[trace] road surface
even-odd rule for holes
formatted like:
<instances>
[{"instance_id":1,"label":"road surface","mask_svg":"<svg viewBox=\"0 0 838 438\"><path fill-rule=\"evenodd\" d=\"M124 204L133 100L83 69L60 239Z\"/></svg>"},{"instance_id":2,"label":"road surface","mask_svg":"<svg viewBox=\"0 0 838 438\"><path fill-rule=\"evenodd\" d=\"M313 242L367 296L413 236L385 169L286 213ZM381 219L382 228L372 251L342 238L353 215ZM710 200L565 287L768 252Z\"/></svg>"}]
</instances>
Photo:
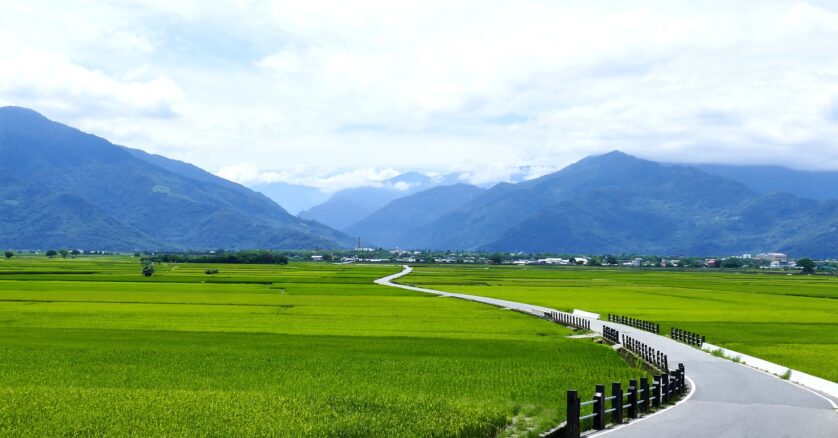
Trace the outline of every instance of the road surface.
<instances>
[{"instance_id":1,"label":"road surface","mask_svg":"<svg viewBox=\"0 0 838 438\"><path fill-rule=\"evenodd\" d=\"M601 333L603 324L614 328L668 355L668 363L673 370L679 362L685 365L686 375L695 386L688 399L676 406L616 428L593 434L613 438L632 437L735 438L838 438L838 414L835 402L826 397L776 377L731 361L714 356L668 338L619 324L590 319L592 330ZM447 292L393 283L394 280L410 273L412 268L405 266L402 272L377 280L377 284L468 300L516 310L541 317L547 312L558 311L551 308L480 296Z\"/></svg>"}]
</instances>

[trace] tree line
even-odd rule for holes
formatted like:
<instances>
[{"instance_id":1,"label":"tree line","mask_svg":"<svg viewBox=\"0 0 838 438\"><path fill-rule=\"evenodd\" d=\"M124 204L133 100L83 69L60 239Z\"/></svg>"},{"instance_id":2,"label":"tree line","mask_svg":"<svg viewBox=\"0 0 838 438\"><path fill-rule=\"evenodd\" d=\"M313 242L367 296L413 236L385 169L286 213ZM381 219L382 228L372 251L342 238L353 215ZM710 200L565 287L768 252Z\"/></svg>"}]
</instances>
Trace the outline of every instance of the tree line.
<instances>
[{"instance_id":1,"label":"tree line","mask_svg":"<svg viewBox=\"0 0 838 438\"><path fill-rule=\"evenodd\" d=\"M208 263L231 264L278 264L283 265L288 263L288 257L284 254L272 251L264 250L244 250L246 251L227 252L216 254L195 255L183 254L158 254L148 257L155 262L178 263Z\"/></svg>"}]
</instances>

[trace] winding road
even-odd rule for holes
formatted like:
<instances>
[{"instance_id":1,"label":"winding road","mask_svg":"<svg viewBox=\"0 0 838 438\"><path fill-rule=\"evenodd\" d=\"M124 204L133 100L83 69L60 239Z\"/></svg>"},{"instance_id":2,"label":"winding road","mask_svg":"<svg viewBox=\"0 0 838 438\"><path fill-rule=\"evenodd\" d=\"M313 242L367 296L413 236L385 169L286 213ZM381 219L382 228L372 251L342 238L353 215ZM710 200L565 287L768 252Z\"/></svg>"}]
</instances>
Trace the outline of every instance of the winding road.
<instances>
[{"instance_id":1,"label":"winding road","mask_svg":"<svg viewBox=\"0 0 838 438\"><path fill-rule=\"evenodd\" d=\"M601 333L605 324L667 354L671 368L682 362L693 387L687 399L678 405L624 425L597 433L591 436L628 437L660 437L707 438L712 437L751 438L838 438L838 415L835 402L827 397L774 376L725 359L719 358L668 338L619 324L590 319L592 330ZM551 308L480 296L447 292L393 283L396 279L412 272L412 268L405 266L401 272L376 280L377 284L478 302L515 310L541 317L547 312L558 311Z\"/></svg>"}]
</instances>

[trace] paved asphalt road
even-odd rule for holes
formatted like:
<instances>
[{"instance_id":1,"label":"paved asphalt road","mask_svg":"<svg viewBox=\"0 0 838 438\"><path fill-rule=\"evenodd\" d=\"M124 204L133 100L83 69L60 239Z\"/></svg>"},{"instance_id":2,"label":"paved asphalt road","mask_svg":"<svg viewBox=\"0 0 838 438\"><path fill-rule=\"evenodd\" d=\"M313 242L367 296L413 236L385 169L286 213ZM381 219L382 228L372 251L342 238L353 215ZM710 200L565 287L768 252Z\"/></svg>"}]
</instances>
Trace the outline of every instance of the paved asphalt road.
<instances>
[{"instance_id":1,"label":"paved asphalt road","mask_svg":"<svg viewBox=\"0 0 838 438\"><path fill-rule=\"evenodd\" d=\"M678 363L684 363L687 377L694 383L694 390L687 400L677 406L620 427L595 434L594 436L650 438L655 437L712 438L718 437L777 438L838 438L838 415L831 401L806 389L762 372L728 360L719 358L664 337L619 324L591 319L591 329L601 333L603 325L607 325L667 354L670 367L674 369ZM378 284L479 302L517 310L539 316L556 309L503 300L464 294L451 293L393 283L392 280L411 273L412 269L406 266L402 272L377 280Z\"/></svg>"}]
</instances>

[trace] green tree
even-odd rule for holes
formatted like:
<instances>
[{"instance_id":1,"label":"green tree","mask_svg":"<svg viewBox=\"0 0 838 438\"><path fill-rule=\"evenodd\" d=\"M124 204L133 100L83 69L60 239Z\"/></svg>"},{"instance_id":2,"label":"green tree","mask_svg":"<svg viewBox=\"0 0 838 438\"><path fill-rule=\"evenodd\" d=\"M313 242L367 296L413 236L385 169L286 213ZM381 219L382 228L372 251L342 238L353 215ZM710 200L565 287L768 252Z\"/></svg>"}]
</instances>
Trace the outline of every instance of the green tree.
<instances>
[{"instance_id":1,"label":"green tree","mask_svg":"<svg viewBox=\"0 0 838 438\"><path fill-rule=\"evenodd\" d=\"M77 256L81 254L81 252L79 250L75 249L70 252L70 254L73 256Z\"/></svg>"},{"instance_id":2,"label":"green tree","mask_svg":"<svg viewBox=\"0 0 838 438\"><path fill-rule=\"evenodd\" d=\"M58 251L62 258L66 259L66 258L69 253L70 252L66 249L61 249Z\"/></svg>"},{"instance_id":3,"label":"green tree","mask_svg":"<svg viewBox=\"0 0 838 438\"><path fill-rule=\"evenodd\" d=\"M54 250L49 250L46 252L46 256L49 258L52 258L56 256L58 253Z\"/></svg>"},{"instance_id":4,"label":"green tree","mask_svg":"<svg viewBox=\"0 0 838 438\"><path fill-rule=\"evenodd\" d=\"M731 257L726 259L721 262L721 267L724 268L740 268L744 265L741 259L733 257Z\"/></svg>"},{"instance_id":5,"label":"green tree","mask_svg":"<svg viewBox=\"0 0 838 438\"><path fill-rule=\"evenodd\" d=\"M154 261L148 258L142 258L141 261L141 265L142 267L141 272L143 276L149 277L153 275L155 271L155 265Z\"/></svg>"},{"instance_id":6,"label":"green tree","mask_svg":"<svg viewBox=\"0 0 838 438\"><path fill-rule=\"evenodd\" d=\"M6 259L9 259L13 257L14 255L15 254L11 251L5 251L5 253L4 254Z\"/></svg>"},{"instance_id":7,"label":"green tree","mask_svg":"<svg viewBox=\"0 0 838 438\"><path fill-rule=\"evenodd\" d=\"M503 257L499 254L492 254L488 259L489 262L493 264L501 264L503 261Z\"/></svg>"},{"instance_id":8,"label":"green tree","mask_svg":"<svg viewBox=\"0 0 838 438\"><path fill-rule=\"evenodd\" d=\"M801 268L801 273L808 274L813 274L815 270L816 264L812 259L808 258L803 258L796 261L797 266Z\"/></svg>"},{"instance_id":9,"label":"green tree","mask_svg":"<svg viewBox=\"0 0 838 438\"><path fill-rule=\"evenodd\" d=\"M604 259L605 264L610 265L615 265L619 262L618 261L615 257L611 255L607 255Z\"/></svg>"}]
</instances>

